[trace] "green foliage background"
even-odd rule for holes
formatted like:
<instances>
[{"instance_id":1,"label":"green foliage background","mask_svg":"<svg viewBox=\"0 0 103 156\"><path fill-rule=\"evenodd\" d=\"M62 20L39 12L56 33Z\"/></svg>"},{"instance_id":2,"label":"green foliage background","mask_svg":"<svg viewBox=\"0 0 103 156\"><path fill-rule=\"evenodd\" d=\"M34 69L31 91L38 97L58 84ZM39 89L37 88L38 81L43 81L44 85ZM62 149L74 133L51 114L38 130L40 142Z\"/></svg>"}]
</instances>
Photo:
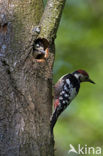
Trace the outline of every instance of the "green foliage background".
<instances>
[{"instance_id":1,"label":"green foliage background","mask_svg":"<svg viewBox=\"0 0 103 156\"><path fill-rule=\"evenodd\" d=\"M96 82L96 85L91 84L89 83L85 83L81 84L80 92L73 102L70 105L63 113L59 119L54 129L55 141L56 156L68 156L69 144L71 144L77 149L78 144L84 145L95 147L99 146L102 147L102 156L103 154L103 0L67 0L63 13L62 18L57 35L56 44L56 55L54 67L54 84L63 74L72 72L78 69L82 69L86 70L89 74L92 80Z\"/></svg>"}]
</instances>

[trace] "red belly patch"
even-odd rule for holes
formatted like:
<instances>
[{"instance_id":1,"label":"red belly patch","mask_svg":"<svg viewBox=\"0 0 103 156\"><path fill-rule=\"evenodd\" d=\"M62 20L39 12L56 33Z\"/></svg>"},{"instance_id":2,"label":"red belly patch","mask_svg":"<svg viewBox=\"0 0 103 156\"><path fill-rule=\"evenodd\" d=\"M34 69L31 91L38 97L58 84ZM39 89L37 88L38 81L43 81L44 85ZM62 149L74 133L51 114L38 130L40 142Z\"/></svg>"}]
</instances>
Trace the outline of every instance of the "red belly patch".
<instances>
[{"instance_id":1,"label":"red belly patch","mask_svg":"<svg viewBox=\"0 0 103 156\"><path fill-rule=\"evenodd\" d=\"M54 107L56 110L56 108L59 104L59 99L56 99L54 103Z\"/></svg>"}]
</instances>

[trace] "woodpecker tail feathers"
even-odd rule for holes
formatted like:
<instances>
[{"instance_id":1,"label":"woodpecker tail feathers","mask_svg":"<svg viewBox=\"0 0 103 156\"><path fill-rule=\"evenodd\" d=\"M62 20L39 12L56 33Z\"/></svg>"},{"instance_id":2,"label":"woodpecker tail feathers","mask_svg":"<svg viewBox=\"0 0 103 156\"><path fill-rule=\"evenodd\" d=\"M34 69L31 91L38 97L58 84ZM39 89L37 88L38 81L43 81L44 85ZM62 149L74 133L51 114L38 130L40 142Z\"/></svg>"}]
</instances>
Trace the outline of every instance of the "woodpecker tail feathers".
<instances>
[{"instance_id":1,"label":"woodpecker tail feathers","mask_svg":"<svg viewBox=\"0 0 103 156\"><path fill-rule=\"evenodd\" d=\"M59 105L55 110L51 117L50 122L51 134L53 134L53 129L60 114L61 114L63 110L64 109L59 107Z\"/></svg>"}]
</instances>

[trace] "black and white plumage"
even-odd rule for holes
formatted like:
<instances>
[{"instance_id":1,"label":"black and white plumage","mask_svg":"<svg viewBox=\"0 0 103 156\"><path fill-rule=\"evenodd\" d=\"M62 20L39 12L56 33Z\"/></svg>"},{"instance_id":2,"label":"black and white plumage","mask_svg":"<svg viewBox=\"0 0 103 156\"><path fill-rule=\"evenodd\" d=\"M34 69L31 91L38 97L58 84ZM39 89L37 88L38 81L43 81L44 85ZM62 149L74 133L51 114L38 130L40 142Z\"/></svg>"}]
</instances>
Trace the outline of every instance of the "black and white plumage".
<instances>
[{"instance_id":1,"label":"black and white plumage","mask_svg":"<svg viewBox=\"0 0 103 156\"><path fill-rule=\"evenodd\" d=\"M54 109L55 109L53 114L52 115L50 123L51 129L51 133L53 133L53 128L59 116L67 107L75 97L78 93L80 87L80 83L83 82L89 82L94 83L93 81L89 79L89 75L83 70L78 70L76 71L71 74L67 74L61 77L56 84L54 90Z\"/></svg>"}]
</instances>

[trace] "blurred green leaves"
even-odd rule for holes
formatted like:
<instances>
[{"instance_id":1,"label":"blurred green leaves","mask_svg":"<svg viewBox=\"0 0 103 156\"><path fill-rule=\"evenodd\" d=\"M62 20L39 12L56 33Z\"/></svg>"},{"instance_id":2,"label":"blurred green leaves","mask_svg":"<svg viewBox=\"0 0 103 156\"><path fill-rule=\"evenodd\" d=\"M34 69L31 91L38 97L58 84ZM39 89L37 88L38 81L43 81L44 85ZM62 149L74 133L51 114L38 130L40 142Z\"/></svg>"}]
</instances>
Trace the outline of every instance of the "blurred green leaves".
<instances>
[{"instance_id":1,"label":"blurred green leaves","mask_svg":"<svg viewBox=\"0 0 103 156\"><path fill-rule=\"evenodd\" d=\"M56 42L56 55L54 67L54 82L56 82L63 74L72 72L78 69L83 69L87 71L92 79L96 82L96 86L88 83L81 84L81 88L79 94L76 98L67 109L63 113L56 124L54 132L55 136L56 146L56 155L63 156L67 156L68 154L67 152L69 148L70 143L76 147L79 144L83 145L87 144L89 146L98 146L103 147L103 36L103 1L89 0L67 0L58 32Z\"/></svg>"}]
</instances>

